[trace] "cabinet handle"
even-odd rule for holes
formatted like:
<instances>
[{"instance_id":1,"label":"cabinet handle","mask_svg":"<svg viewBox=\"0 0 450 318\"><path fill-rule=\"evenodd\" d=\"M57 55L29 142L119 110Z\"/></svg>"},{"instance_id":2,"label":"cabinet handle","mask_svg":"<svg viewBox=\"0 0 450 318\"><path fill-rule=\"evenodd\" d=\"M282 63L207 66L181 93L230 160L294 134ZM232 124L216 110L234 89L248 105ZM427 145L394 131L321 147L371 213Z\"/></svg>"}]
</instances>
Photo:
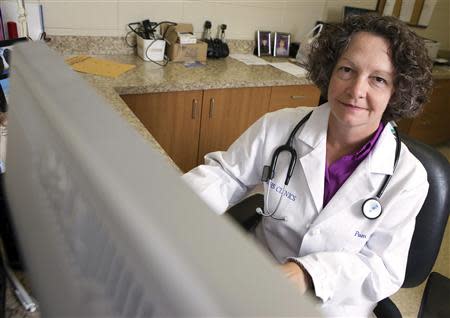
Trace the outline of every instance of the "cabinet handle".
<instances>
[{"instance_id":1,"label":"cabinet handle","mask_svg":"<svg viewBox=\"0 0 450 318\"><path fill-rule=\"evenodd\" d=\"M193 99L192 104L192 119L196 119L197 109L198 104L198 100L197 99Z\"/></svg>"},{"instance_id":2,"label":"cabinet handle","mask_svg":"<svg viewBox=\"0 0 450 318\"><path fill-rule=\"evenodd\" d=\"M300 95L291 95L291 99L295 99L294 100L298 99L302 99L306 98L306 96Z\"/></svg>"},{"instance_id":3,"label":"cabinet handle","mask_svg":"<svg viewBox=\"0 0 450 318\"><path fill-rule=\"evenodd\" d=\"M210 99L209 117L211 119L213 115L213 112L215 104L215 99L214 97Z\"/></svg>"}]
</instances>

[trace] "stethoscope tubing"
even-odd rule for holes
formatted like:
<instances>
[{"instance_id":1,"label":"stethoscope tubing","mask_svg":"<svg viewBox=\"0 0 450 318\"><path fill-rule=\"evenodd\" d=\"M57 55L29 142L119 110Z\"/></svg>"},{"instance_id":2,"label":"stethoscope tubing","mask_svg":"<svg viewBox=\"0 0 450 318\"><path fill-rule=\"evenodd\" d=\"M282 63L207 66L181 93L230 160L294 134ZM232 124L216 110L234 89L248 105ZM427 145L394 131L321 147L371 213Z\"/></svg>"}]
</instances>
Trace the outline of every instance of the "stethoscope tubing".
<instances>
[{"instance_id":1,"label":"stethoscope tubing","mask_svg":"<svg viewBox=\"0 0 450 318\"><path fill-rule=\"evenodd\" d=\"M298 131L310 117L313 112L313 110L299 121L290 134L286 143L276 148L272 156L271 162L270 166L264 166L263 173L261 181L267 183L269 188L265 197L264 209L258 208L257 213L265 217L270 217L277 220L286 220L286 217L282 218L274 217L281 203L284 193L284 189L289 183L294 171L297 160L297 153L293 146L293 141ZM396 140L396 147L393 171L392 173L386 176L376 196L365 200L361 206L362 214L368 219L373 220L378 218L382 213L382 206L380 200L392 177L396 169L400 155L401 147L401 139L394 122L393 130ZM275 170L278 158L281 152L290 152L290 159L288 171L287 171L283 189L280 194L280 197L274 211L269 210L270 181L275 177Z\"/></svg>"}]
</instances>

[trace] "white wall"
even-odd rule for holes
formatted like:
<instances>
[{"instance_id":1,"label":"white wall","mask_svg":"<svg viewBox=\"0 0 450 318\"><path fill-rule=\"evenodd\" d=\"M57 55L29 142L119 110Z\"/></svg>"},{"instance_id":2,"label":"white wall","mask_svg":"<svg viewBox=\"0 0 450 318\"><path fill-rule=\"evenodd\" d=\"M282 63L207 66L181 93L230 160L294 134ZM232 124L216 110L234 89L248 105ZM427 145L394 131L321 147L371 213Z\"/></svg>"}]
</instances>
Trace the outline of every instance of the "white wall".
<instances>
[{"instance_id":1,"label":"white wall","mask_svg":"<svg viewBox=\"0 0 450 318\"><path fill-rule=\"evenodd\" d=\"M198 0L170 0L164 1L142 0L24 0L28 3L43 3L46 32L51 35L95 35L122 36L127 32L127 23L147 19L158 22L164 20L193 23L195 32L199 36L203 29L203 24L206 19L212 21L214 31L220 23L224 23L228 25L226 36L231 39L254 39L255 30L264 30L290 32L296 40L300 40L314 25L317 20L338 21L342 15L342 9L344 5L372 9L376 8L377 0L264 0L242 1L224 0L220 1ZM420 34L440 41L443 48L450 48L450 0L438 0L430 26L425 29L417 29ZM0 2L10 1L14 2L17 0L0 0Z\"/></svg>"}]
</instances>

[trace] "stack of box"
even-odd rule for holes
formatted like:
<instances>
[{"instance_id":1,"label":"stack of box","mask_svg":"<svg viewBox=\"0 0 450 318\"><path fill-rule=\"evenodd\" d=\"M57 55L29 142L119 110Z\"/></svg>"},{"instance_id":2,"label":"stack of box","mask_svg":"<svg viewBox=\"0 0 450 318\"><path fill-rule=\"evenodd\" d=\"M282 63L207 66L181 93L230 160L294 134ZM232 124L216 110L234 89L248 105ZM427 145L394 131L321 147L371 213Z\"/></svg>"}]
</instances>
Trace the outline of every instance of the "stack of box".
<instances>
[{"instance_id":1,"label":"stack of box","mask_svg":"<svg viewBox=\"0 0 450 318\"><path fill-rule=\"evenodd\" d=\"M160 28L161 36L162 34L167 42L166 51L168 58L172 61L178 61L182 62L191 61L206 61L207 53L207 43L196 39L193 33L193 28L192 24L183 24L182 23L175 25L161 24Z\"/></svg>"}]
</instances>

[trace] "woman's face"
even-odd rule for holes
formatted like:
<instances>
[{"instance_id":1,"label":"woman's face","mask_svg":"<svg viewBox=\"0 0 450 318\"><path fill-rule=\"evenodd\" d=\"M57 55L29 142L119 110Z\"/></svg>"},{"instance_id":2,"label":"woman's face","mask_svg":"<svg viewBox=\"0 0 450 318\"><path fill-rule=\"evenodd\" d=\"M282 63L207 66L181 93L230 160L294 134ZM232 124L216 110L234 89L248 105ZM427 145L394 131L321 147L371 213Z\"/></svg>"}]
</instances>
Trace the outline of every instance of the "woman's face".
<instances>
[{"instance_id":1,"label":"woman's face","mask_svg":"<svg viewBox=\"0 0 450 318\"><path fill-rule=\"evenodd\" d=\"M348 47L340 57L333 71L328 90L328 100L331 106L331 113L330 117L335 123L349 128L358 127L363 132L372 133L378 126L389 101L394 91L394 81L395 71L390 58L388 41L381 37L367 32L360 32L353 35Z\"/></svg>"}]
</instances>

